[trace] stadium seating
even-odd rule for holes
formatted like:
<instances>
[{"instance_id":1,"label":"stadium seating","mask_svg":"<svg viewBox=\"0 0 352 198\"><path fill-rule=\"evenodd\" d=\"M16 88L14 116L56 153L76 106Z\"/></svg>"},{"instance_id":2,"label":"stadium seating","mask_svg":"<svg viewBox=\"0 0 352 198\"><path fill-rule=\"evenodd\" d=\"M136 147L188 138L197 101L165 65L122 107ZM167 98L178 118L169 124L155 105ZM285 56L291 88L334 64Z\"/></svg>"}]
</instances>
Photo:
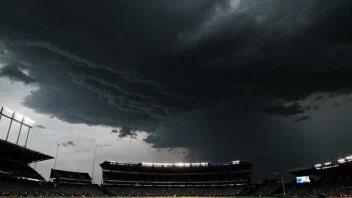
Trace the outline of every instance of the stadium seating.
<instances>
[{"instance_id":1,"label":"stadium seating","mask_svg":"<svg viewBox=\"0 0 352 198\"><path fill-rule=\"evenodd\" d=\"M55 196L68 196L66 197L75 196L103 196L102 192L99 186L95 185L85 185L87 186L73 185L62 184L57 186L50 182L41 183L30 181L5 178L0 178L0 196L7 196L11 195L22 196L40 196L44 197Z\"/></svg>"},{"instance_id":2,"label":"stadium seating","mask_svg":"<svg viewBox=\"0 0 352 198\"><path fill-rule=\"evenodd\" d=\"M53 195L53 188L52 183L41 183L33 181L24 180L20 180L11 178L0 178L0 195L5 196L13 195L20 196L49 196Z\"/></svg>"},{"instance_id":3,"label":"stadium seating","mask_svg":"<svg viewBox=\"0 0 352 198\"><path fill-rule=\"evenodd\" d=\"M352 195L352 186L350 182L352 182L350 180L346 180L344 183L336 182L331 181L326 183L312 184L303 184L295 185L289 192L288 190L288 195L305 196L316 196L320 194L328 196L348 196Z\"/></svg>"},{"instance_id":4,"label":"stadium seating","mask_svg":"<svg viewBox=\"0 0 352 198\"><path fill-rule=\"evenodd\" d=\"M145 163L131 164L111 162L105 162L101 164L103 171L103 176L104 190L109 194L116 196L204 196L232 196L239 195L251 181L251 170L252 164L244 161L242 162L238 161L234 163L213 165L208 163L180 163L176 164L164 163Z\"/></svg>"},{"instance_id":5,"label":"stadium seating","mask_svg":"<svg viewBox=\"0 0 352 198\"><path fill-rule=\"evenodd\" d=\"M91 183L92 178L90 177L88 173L77 172L52 169L51 172L50 178L53 179L55 187L55 193L59 194L61 196L102 196L103 194L99 186Z\"/></svg>"},{"instance_id":6,"label":"stadium seating","mask_svg":"<svg viewBox=\"0 0 352 198\"><path fill-rule=\"evenodd\" d=\"M40 175L28 166L14 166L10 169L4 161L1 161L0 165L0 196L38 196L46 197L55 196L64 196L68 197L75 196L102 196L103 194L100 188L100 186L92 184L90 176L86 173L77 173L73 172L57 171L65 177L69 177L72 179L66 179L60 180L60 178L54 178L57 179L53 182L47 182L43 180L39 180L33 181L22 177L26 176L32 178L37 175ZM8 172L15 173L17 175L21 175L21 177L15 176L15 174L8 174Z\"/></svg>"},{"instance_id":7,"label":"stadium seating","mask_svg":"<svg viewBox=\"0 0 352 198\"><path fill-rule=\"evenodd\" d=\"M44 178L33 169L29 166L20 162L13 161L6 159L0 158L0 170L2 173L6 173L14 176L15 177L24 177L41 180L44 180Z\"/></svg>"},{"instance_id":8,"label":"stadium seating","mask_svg":"<svg viewBox=\"0 0 352 198\"><path fill-rule=\"evenodd\" d=\"M253 193L251 194L254 196L268 196L273 194L273 192L277 190L277 189L281 187L281 184L275 183L273 184L268 184L263 186L259 189Z\"/></svg>"},{"instance_id":9,"label":"stadium seating","mask_svg":"<svg viewBox=\"0 0 352 198\"><path fill-rule=\"evenodd\" d=\"M103 194L99 186L95 185L76 185L60 184L54 189L57 195L58 194L61 196L90 196L94 197L98 196L102 196Z\"/></svg>"},{"instance_id":10,"label":"stadium seating","mask_svg":"<svg viewBox=\"0 0 352 198\"><path fill-rule=\"evenodd\" d=\"M233 196L237 195L241 193L244 187L160 187L126 187L112 186L108 187L113 196L176 196L229 196Z\"/></svg>"}]
</instances>

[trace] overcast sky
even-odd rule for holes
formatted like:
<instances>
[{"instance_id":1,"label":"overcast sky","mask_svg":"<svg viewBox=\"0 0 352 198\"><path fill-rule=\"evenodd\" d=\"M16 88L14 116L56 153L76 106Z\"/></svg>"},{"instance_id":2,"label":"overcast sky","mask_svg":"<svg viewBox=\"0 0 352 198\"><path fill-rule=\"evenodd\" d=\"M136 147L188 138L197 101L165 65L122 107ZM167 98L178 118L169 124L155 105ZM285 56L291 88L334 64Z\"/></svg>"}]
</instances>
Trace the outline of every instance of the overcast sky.
<instances>
[{"instance_id":1,"label":"overcast sky","mask_svg":"<svg viewBox=\"0 0 352 198\"><path fill-rule=\"evenodd\" d=\"M348 0L167 0L142 1L138 0L118 1L70 1L10 0L2 3L0 10L0 79L1 103L36 120L38 124L45 126L35 128L30 136L29 147L54 156L57 143L61 145L57 167L75 170L90 171L94 145L100 143L97 160L114 159L118 161L197 161L224 162L241 159L254 163L256 177L270 177L272 172L284 172L293 167L336 159L339 154L348 155L352 150L350 142L352 125L350 119L352 106L351 81L352 34L350 25L352 2ZM37 166L42 175L54 164L48 161ZM2 136L6 136L5 121L1 121ZM16 141L16 132L15 128L10 141ZM170 148L183 148L169 151Z\"/></svg>"}]
</instances>

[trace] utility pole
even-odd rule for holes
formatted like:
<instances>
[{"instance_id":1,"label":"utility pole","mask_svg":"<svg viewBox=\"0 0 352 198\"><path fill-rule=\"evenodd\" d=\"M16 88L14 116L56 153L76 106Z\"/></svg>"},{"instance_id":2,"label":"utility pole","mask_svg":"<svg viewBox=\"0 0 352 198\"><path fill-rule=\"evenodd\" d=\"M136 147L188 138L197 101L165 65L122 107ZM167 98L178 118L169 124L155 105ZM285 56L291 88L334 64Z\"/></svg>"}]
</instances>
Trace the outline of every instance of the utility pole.
<instances>
[{"instance_id":1,"label":"utility pole","mask_svg":"<svg viewBox=\"0 0 352 198\"><path fill-rule=\"evenodd\" d=\"M93 184L94 174L95 162L96 154L97 146L99 145L96 145L95 148L94 156L93 163L92 176L92 182Z\"/></svg>"},{"instance_id":2,"label":"utility pole","mask_svg":"<svg viewBox=\"0 0 352 198\"><path fill-rule=\"evenodd\" d=\"M284 195L286 195L284 182L283 175L282 178L282 183L283 191Z\"/></svg>"},{"instance_id":3,"label":"utility pole","mask_svg":"<svg viewBox=\"0 0 352 198\"><path fill-rule=\"evenodd\" d=\"M55 160L54 164L54 168L53 168L54 170L56 166L57 158L58 154L59 144L57 144L57 148Z\"/></svg>"}]
</instances>

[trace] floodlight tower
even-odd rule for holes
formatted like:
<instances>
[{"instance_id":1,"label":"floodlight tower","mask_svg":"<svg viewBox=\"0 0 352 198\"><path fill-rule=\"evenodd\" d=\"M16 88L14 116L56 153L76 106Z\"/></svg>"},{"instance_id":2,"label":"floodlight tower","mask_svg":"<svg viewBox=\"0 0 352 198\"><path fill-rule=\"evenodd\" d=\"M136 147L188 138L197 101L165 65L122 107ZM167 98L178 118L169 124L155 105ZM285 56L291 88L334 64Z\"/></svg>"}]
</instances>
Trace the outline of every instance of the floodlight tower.
<instances>
[{"instance_id":1,"label":"floodlight tower","mask_svg":"<svg viewBox=\"0 0 352 198\"><path fill-rule=\"evenodd\" d=\"M12 125L13 121L14 121L20 124L20 127L17 139L16 144L18 144L21 133L22 127L23 125L27 127L28 127L28 131L24 148L25 147L27 146L28 138L30 130L31 129L32 129L35 123L35 121L31 120L31 119L24 116L18 113L17 113L10 109L5 107L2 107L0 111L0 120L1 122L1 117L3 116L11 120L10 121L10 122L8 130L6 137L6 141L8 141L8 139Z\"/></svg>"},{"instance_id":2,"label":"floodlight tower","mask_svg":"<svg viewBox=\"0 0 352 198\"><path fill-rule=\"evenodd\" d=\"M19 138L21 133L22 125L23 127L24 118L23 116L21 123L20 122L20 127L17 139L16 144L18 144Z\"/></svg>"},{"instance_id":3,"label":"floodlight tower","mask_svg":"<svg viewBox=\"0 0 352 198\"><path fill-rule=\"evenodd\" d=\"M24 119L24 125L28 127L28 130L25 143L24 147L26 148L27 146L28 139L30 131L33 127L35 123L35 121L30 119L26 117Z\"/></svg>"}]
</instances>

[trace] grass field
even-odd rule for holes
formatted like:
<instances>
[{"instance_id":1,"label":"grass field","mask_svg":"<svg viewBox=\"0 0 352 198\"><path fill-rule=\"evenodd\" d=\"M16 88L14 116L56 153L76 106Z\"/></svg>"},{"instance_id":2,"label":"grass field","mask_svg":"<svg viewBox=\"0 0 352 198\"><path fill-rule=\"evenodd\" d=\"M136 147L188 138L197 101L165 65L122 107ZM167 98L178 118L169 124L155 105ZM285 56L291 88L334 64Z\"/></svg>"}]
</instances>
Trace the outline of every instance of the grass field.
<instances>
[{"instance_id":1,"label":"grass field","mask_svg":"<svg viewBox=\"0 0 352 198\"><path fill-rule=\"evenodd\" d=\"M235 197L213 197L197 196L178 196L176 197L193 198L235 198ZM267 196L263 197L255 196L236 196L236 197L237 198L277 198L274 196ZM175 196L160 196L154 197L156 196L151 196L149 197L137 197L140 198L171 198ZM136 197L111 197L114 198L138 198ZM291 198L295 197L298 198L298 196L287 196L287 198ZM102 197L88 197L91 198L104 198ZM303 197L306 198L318 198L316 197ZM340 197L328 197L331 198L342 198ZM51 197L40 197L43 198L53 198ZM71 197L60 197L63 198L73 198ZM345 198L352 198L352 197L342 197ZM279 197L283 197L285 196L281 196Z\"/></svg>"},{"instance_id":2,"label":"grass field","mask_svg":"<svg viewBox=\"0 0 352 198\"><path fill-rule=\"evenodd\" d=\"M261 196L263 197L255 196L235 196L237 197L226 196L222 197L218 196L214 197L210 196L176 196L179 198L276 198L273 196ZM151 196L147 197L141 196L137 197L139 196L121 197L118 196L114 197L108 197L102 196L104 197L85 197L88 198L172 198L175 196ZM79 196L75 197L59 197L62 198L79 198ZM53 198L51 197L39 197L42 198ZM0 198L3 197L7 197L5 196L0 196ZM342 197L345 198L349 198L347 197ZM289 197L292 198L292 197L293 196ZM307 198L306 196L305 198Z\"/></svg>"},{"instance_id":3,"label":"grass field","mask_svg":"<svg viewBox=\"0 0 352 198\"><path fill-rule=\"evenodd\" d=\"M245 196L227 197L222 197L216 196L218 197L202 196L178 196L176 197L191 198L277 198L274 196L260 196L262 197L256 196ZM171 198L174 196L158 196L156 197L152 196L150 197L137 197L140 198ZM113 197L116 198L136 198L134 197ZM287 196L288 198L292 198L294 197L298 198L298 196ZM303 197L306 198L318 198L316 197ZM341 198L339 197L328 197L331 198ZM103 198L101 197L91 197L94 198ZM345 198L352 198L352 197L342 197ZM285 196L281 196L279 197L283 197Z\"/></svg>"},{"instance_id":4,"label":"grass field","mask_svg":"<svg viewBox=\"0 0 352 198\"><path fill-rule=\"evenodd\" d=\"M238 196L233 197L229 196L220 197L220 196L215 197L207 196L176 196L179 198L278 198L274 196ZM144 196L137 197L139 196L131 197L121 197L115 196L117 197L110 197L113 198L172 198L175 196L155 196L143 197ZM287 198L298 198L298 196L287 196ZM85 197L88 198L105 198L103 197ZM318 198L314 196L312 197L302 197L305 198ZM73 198L71 197L59 197L62 198ZM328 197L331 198L342 198L340 197ZM43 198L53 198L51 197L40 197ZM342 197L345 198L352 198L352 197ZM282 195L278 197L286 197ZM77 196L76 198L78 198ZM0 197L1 198L1 195Z\"/></svg>"},{"instance_id":5,"label":"grass field","mask_svg":"<svg viewBox=\"0 0 352 198\"><path fill-rule=\"evenodd\" d=\"M282 195L280 196L231 196L223 196L225 197L218 196L212 197L214 196L176 196L176 198L280 198L278 197L283 198L283 197L290 198L299 198L299 196L286 196ZM148 196L150 197L144 196L130 196L128 197L124 196L108 197L102 196L104 197L85 197L88 198L174 198L174 196ZM352 198L351 196L347 197L327 197L330 198ZM304 198L318 198L315 196L311 196L313 197L301 197ZM79 198L77 197L59 197L62 198ZM53 198L51 197L39 197L42 198ZM1 198L1 195L0 197Z\"/></svg>"},{"instance_id":6,"label":"grass field","mask_svg":"<svg viewBox=\"0 0 352 198\"><path fill-rule=\"evenodd\" d=\"M192 198L235 198L233 197L221 197L217 196L217 197L199 196L178 196L176 197ZM250 196L237 196L235 197L242 198L273 198L275 197L266 196L266 197ZM175 196L157 196L157 198L170 198ZM137 197L140 198L155 198L155 196L150 196L152 197ZM113 197L116 198L132 198L130 197ZM93 198L102 198L100 197L90 197Z\"/></svg>"},{"instance_id":7,"label":"grass field","mask_svg":"<svg viewBox=\"0 0 352 198\"><path fill-rule=\"evenodd\" d=\"M221 197L217 196L218 197L204 196L178 196L176 197L191 198L235 198L235 197ZM236 196L236 197L237 198L275 198L275 196L261 196L263 197L255 196ZM160 196L154 197L156 196L152 196L148 197L138 197L139 198L171 198L174 196ZM137 198L137 195L136 197L111 197L114 198ZM289 198L297 197L299 196L286 196ZM91 198L104 198L102 197L88 197ZM317 198L315 197L303 197L306 198ZM339 197L328 197L331 198L341 198ZM40 197L43 198L52 198L50 197ZM345 198L352 198L352 197L342 197ZM63 198L67 198L65 197L60 197ZM69 198L73 198L71 197L66 197ZM282 196L281 196L279 197L284 197Z\"/></svg>"}]
</instances>

